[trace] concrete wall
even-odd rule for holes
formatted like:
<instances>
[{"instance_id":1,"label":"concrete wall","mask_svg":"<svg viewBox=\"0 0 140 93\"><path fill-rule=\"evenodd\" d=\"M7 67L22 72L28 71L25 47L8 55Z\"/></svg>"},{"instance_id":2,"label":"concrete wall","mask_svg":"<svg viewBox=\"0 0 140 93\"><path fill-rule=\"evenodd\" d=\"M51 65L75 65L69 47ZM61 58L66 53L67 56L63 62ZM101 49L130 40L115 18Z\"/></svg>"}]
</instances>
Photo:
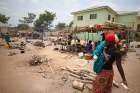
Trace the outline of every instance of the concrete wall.
<instances>
[{"instance_id":1,"label":"concrete wall","mask_svg":"<svg viewBox=\"0 0 140 93\"><path fill-rule=\"evenodd\" d=\"M136 23L137 19L136 21L137 15L135 14L131 14L127 15L119 15L118 18L118 23L121 23L127 26L127 27L131 27L136 30Z\"/></svg>"},{"instance_id":2,"label":"concrete wall","mask_svg":"<svg viewBox=\"0 0 140 93\"><path fill-rule=\"evenodd\" d=\"M73 23L74 21L73 27L78 26L76 27L90 26L94 26L96 24L104 24L105 21L108 21L108 15L111 15L111 20L110 20L111 22L113 17L115 18L114 22L116 22L126 25L127 27L131 27L132 29L137 30L137 24L140 24L140 18L138 18L136 13L128 14L121 15L117 15L113 12L109 10L105 9L99 9L101 10L96 10L89 12L84 12L76 14L74 14L74 19ZM97 14L97 18L95 19L90 19L90 14ZM79 16L83 16L83 20L77 20L78 15Z\"/></svg>"},{"instance_id":3,"label":"concrete wall","mask_svg":"<svg viewBox=\"0 0 140 93\"><path fill-rule=\"evenodd\" d=\"M117 15L111 12L112 11L104 10L107 12L104 13L105 19L107 22L108 20L108 15L111 15L111 20L110 20L112 23L112 18L114 18L114 22L117 22Z\"/></svg>"},{"instance_id":4,"label":"concrete wall","mask_svg":"<svg viewBox=\"0 0 140 93\"><path fill-rule=\"evenodd\" d=\"M137 25L140 24L140 15L138 18L137 16L136 27L135 27L137 30ZM140 30L140 29L139 28L139 30Z\"/></svg>"},{"instance_id":5,"label":"concrete wall","mask_svg":"<svg viewBox=\"0 0 140 93\"><path fill-rule=\"evenodd\" d=\"M112 15L111 16L111 20L113 16L114 17L116 21L116 15L113 13L112 13L105 9L100 9L102 10L97 10L90 12L86 12L78 14L75 14L74 17L74 26L73 24L74 28L76 26L80 27L85 26L94 26L96 24L104 24L104 22L108 20L108 14ZM97 18L95 19L90 19L90 14L97 14ZM77 20L78 15L79 16L83 16L83 20Z\"/></svg>"}]
</instances>

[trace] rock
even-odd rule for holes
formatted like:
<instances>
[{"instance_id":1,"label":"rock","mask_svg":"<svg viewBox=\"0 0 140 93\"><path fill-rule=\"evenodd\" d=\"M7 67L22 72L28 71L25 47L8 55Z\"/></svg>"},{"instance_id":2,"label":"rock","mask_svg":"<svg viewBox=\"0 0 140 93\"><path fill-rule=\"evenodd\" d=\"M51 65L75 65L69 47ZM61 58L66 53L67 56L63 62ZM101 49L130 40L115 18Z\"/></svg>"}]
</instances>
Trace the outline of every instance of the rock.
<instances>
[{"instance_id":1,"label":"rock","mask_svg":"<svg viewBox=\"0 0 140 93\"><path fill-rule=\"evenodd\" d=\"M12 56L18 54L16 52L10 51L8 54L8 56Z\"/></svg>"},{"instance_id":2,"label":"rock","mask_svg":"<svg viewBox=\"0 0 140 93\"><path fill-rule=\"evenodd\" d=\"M64 73L61 79L65 82L68 80L68 74L66 73Z\"/></svg>"},{"instance_id":3,"label":"rock","mask_svg":"<svg viewBox=\"0 0 140 93\"><path fill-rule=\"evenodd\" d=\"M74 80L72 84L73 88L77 89L81 91L85 90L84 89L85 84L80 82L76 80Z\"/></svg>"}]
</instances>

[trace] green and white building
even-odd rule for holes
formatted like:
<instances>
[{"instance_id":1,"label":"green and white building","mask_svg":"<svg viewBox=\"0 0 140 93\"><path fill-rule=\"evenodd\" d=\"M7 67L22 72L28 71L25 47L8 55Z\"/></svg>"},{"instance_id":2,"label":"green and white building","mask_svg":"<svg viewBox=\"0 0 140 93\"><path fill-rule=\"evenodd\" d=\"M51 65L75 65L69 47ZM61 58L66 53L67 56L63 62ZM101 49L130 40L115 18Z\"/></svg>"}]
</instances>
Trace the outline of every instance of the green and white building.
<instances>
[{"instance_id":1,"label":"green and white building","mask_svg":"<svg viewBox=\"0 0 140 93\"><path fill-rule=\"evenodd\" d=\"M125 11L121 12L114 11L113 9L108 6L101 6L99 7L94 7L78 11L74 12L72 12L73 18L73 27L77 27L90 26L94 26L96 24L103 24L107 21L115 22L126 25L128 27L130 27L135 30L139 30L140 32L140 15L138 11L134 11L128 12Z\"/></svg>"}]
</instances>

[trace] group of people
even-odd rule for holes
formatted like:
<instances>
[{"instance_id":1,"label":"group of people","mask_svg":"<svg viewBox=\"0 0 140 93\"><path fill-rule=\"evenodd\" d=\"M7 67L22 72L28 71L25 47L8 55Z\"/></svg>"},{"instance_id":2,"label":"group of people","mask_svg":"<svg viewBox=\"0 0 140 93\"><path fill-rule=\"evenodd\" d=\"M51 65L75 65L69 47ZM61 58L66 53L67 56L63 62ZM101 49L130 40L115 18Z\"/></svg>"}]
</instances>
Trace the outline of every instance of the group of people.
<instances>
[{"instance_id":1,"label":"group of people","mask_svg":"<svg viewBox=\"0 0 140 93\"><path fill-rule=\"evenodd\" d=\"M95 81L93 83L93 87L91 91L91 93L112 93L113 77L114 77L113 64L115 62L122 79L122 83L126 86L128 86L127 82L122 65L122 58L125 53L126 56L126 51L125 51L127 47L126 42L125 40L120 40L115 32L111 32L107 33L102 33L102 40L94 43L90 40L86 43L82 44L81 42L78 38L74 39L70 36L68 38L68 47L72 52L72 49L76 49L76 52L80 52L93 54L92 55L94 60L96 65L95 65L93 70L98 70L97 72L95 71L97 75ZM97 52L99 53L94 53Z\"/></svg>"},{"instance_id":2,"label":"group of people","mask_svg":"<svg viewBox=\"0 0 140 93\"><path fill-rule=\"evenodd\" d=\"M61 49L64 50L71 52L76 52L77 53L81 52L86 53L90 53L91 54L94 49L97 45L96 45L99 41L98 42L94 42L90 40L86 42L82 40L81 40L77 37L73 38L72 35L68 35L68 37L64 39L65 38L60 38L57 40L61 43L58 43L62 45Z\"/></svg>"}]
</instances>

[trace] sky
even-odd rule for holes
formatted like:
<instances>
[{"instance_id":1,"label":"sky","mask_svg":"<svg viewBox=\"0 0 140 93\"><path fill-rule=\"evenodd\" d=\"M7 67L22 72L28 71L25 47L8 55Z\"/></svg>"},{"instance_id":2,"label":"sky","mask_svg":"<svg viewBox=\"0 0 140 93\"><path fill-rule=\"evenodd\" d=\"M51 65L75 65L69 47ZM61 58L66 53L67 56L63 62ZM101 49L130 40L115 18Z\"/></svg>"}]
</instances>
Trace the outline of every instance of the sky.
<instances>
[{"instance_id":1,"label":"sky","mask_svg":"<svg viewBox=\"0 0 140 93\"><path fill-rule=\"evenodd\" d=\"M19 22L18 20L25 16L27 16L28 13L36 13L34 14L38 15L46 10L48 10L52 12L56 13L56 17L53 23L54 25L60 22L63 22L68 24L71 20L72 22L73 16L72 17L71 12L77 11L81 9L85 9L90 7L99 6L107 5L111 7L113 9L117 11L140 11L140 0L0 0L0 13L4 14L10 17L10 19L8 23L12 25L13 26L15 26L20 23Z\"/></svg>"}]
</instances>

